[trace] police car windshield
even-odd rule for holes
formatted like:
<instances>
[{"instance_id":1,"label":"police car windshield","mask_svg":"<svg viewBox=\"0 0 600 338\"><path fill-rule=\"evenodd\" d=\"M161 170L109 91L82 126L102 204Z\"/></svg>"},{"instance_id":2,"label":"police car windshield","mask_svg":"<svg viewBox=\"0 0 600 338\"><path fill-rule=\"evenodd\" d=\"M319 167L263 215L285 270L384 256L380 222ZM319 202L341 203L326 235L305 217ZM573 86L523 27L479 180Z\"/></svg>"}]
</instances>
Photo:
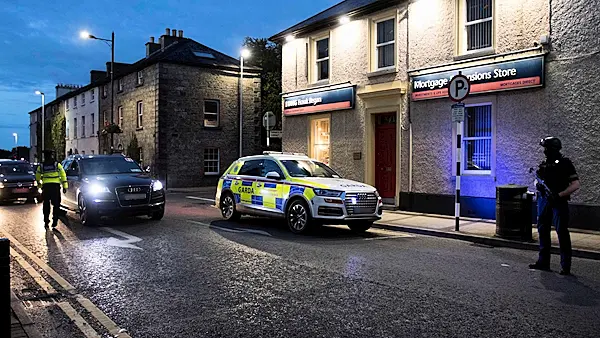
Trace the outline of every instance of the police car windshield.
<instances>
[{"instance_id":1,"label":"police car windshield","mask_svg":"<svg viewBox=\"0 0 600 338\"><path fill-rule=\"evenodd\" d=\"M119 157L113 158L91 158L80 161L83 174L90 175L116 174L137 173L143 173L142 169L136 164L136 162L129 158Z\"/></svg>"},{"instance_id":2,"label":"police car windshield","mask_svg":"<svg viewBox=\"0 0 600 338\"><path fill-rule=\"evenodd\" d=\"M8 176L11 175L29 174L33 174L33 169L31 165L23 163L0 163L0 174Z\"/></svg>"},{"instance_id":3,"label":"police car windshield","mask_svg":"<svg viewBox=\"0 0 600 338\"><path fill-rule=\"evenodd\" d=\"M314 177L337 178L341 178L338 174L329 167L323 163L314 161L306 160L281 160L282 164L284 165L288 172L292 177Z\"/></svg>"}]
</instances>

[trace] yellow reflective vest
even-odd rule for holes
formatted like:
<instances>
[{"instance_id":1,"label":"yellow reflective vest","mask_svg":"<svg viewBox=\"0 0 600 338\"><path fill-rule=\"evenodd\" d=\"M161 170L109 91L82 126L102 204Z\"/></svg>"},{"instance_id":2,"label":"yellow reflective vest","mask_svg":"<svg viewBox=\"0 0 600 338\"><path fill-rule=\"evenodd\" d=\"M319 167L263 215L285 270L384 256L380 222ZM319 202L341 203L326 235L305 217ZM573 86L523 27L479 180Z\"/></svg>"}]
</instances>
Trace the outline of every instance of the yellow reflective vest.
<instances>
[{"instance_id":1,"label":"yellow reflective vest","mask_svg":"<svg viewBox=\"0 0 600 338\"><path fill-rule=\"evenodd\" d=\"M43 188L43 184L51 183L62 184L63 188L68 189L68 183L65 171L60 163L56 162L52 164L40 164L36 172L36 179Z\"/></svg>"}]
</instances>

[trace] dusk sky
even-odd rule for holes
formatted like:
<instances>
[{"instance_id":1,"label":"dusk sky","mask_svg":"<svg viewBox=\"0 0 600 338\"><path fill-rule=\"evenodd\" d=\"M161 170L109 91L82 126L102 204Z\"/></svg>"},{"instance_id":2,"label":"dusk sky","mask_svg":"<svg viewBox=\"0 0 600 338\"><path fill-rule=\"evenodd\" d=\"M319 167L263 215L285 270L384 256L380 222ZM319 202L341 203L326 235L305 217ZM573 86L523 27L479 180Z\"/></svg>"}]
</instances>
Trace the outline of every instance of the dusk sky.
<instances>
[{"instance_id":1,"label":"dusk sky","mask_svg":"<svg viewBox=\"0 0 600 338\"><path fill-rule=\"evenodd\" d=\"M99 37L109 38L113 29L116 36L115 61L131 63L145 56L145 44L151 36L160 37L168 27L183 30L185 36L237 58L244 36L268 37L341 1L339 0L312 0L290 1L269 0L255 1L207 0L194 1L190 0L135 1L131 0L77 1L46 1L0 0L0 47L0 108L0 148L9 149L15 146L13 133L18 133L18 144L29 146L29 118L28 113L41 105L41 99L33 93L38 89L46 93L46 102L52 101L55 97L55 85L61 83L85 85L89 83L89 72L93 69L105 69L105 62L110 61L110 48L100 41L79 39L79 32L84 29Z\"/></svg>"}]
</instances>

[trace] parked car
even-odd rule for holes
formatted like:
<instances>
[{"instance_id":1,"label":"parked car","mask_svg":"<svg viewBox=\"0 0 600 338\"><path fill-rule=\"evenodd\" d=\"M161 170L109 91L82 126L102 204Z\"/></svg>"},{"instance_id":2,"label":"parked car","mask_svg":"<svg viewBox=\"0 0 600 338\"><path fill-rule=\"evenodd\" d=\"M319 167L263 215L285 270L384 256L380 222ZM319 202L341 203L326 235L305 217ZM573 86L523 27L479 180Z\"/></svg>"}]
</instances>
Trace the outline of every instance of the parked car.
<instances>
[{"instance_id":1,"label":"parked car","mask_svg":"<svg viewBox=\"0 0 600 338\"><path fill-rule=\"evenodd\" d=\"M285 218L291 231L295 233L305 233L313 223L334 224L346 224L354 231L364 232L372 226L373 222L381 218L383 203L376 189L366 184L342 178L335 171L325 164L301 154L265 152L264 155L245 157L239 159L231 165L219 180L216 195L216 204L225 219L236 220L242 215L253 215Z\"/></svg>"},{"instance_id":2,"label":"parked car","mask_svg":"<svg viewBox=\"0 0 600 338\"><path fill-rule=\"evenodd\" d=\"M104 216L119 216L123 215L134 216L147 215L156 220L162 219L165 211L165 193L161 181L153 179L144 172L135 161L128 157L116 155L71 155L61 163L66 171L69 187L66 194L63 194L63 205L68 209L78 212L83 225L94 225Z\"/></svg>"},{"instance_id":3,"label":"parked car","mask_svg":"<svg viewBox=\"0 0 600 338\"><path fill-rule=\"evenodd\" d=\"M19 160L0 159L0 201L15 200L21 198L27 198L29 202L39 197L38 183L36 183L34 169L27 161Z\"/></svg>"}]
</instances>

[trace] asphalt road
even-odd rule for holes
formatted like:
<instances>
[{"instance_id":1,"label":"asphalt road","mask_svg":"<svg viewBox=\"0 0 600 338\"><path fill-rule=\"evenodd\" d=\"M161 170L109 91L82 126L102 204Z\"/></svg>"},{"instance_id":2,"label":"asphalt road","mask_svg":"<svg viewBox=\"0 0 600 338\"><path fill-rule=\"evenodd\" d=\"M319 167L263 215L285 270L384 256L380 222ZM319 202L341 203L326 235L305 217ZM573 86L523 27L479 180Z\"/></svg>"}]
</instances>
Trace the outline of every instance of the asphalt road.
<instances>
[{"instance_id":1,"label":"asphalt road","mask_svg":"<svg viewBox=\"0 0 600 338\"><path fill-rule=\"evenodd\" d=\"M100 227L82 227L71 214L69 225L62 224L54 231L44 231L40 205L20 204L0 206L0 237L8 234L19 243L12 247L26 262L12 261L12 285L41 332L48 337L107 337L109 330L98 313L104 314L134 337L600 337L600 261L573 259L574 277L558 276L558 257L553 257L554 272L529 271L527 265L536 259L531 251L476 246L465 242L374 229L363 235L354 234L344 227L324 227L307 236L292 235L281 221L245 217L240 223L222 221L217 210L207 201L186 198L187 194L170 194L168 198L167 215L158 223L143 218L109 220ZM82 297L89 300L100 310L91 312L78 301ZM39 280L46 280L55 291L49 298ZM37 279L24 266L28 264L40 275ZM50 266L57 274L50 273L39 264ZM68 282L73 289L66 291L63 282ZM66 314L69 305L75 313Z\"/></svg>"}]
</instances>

